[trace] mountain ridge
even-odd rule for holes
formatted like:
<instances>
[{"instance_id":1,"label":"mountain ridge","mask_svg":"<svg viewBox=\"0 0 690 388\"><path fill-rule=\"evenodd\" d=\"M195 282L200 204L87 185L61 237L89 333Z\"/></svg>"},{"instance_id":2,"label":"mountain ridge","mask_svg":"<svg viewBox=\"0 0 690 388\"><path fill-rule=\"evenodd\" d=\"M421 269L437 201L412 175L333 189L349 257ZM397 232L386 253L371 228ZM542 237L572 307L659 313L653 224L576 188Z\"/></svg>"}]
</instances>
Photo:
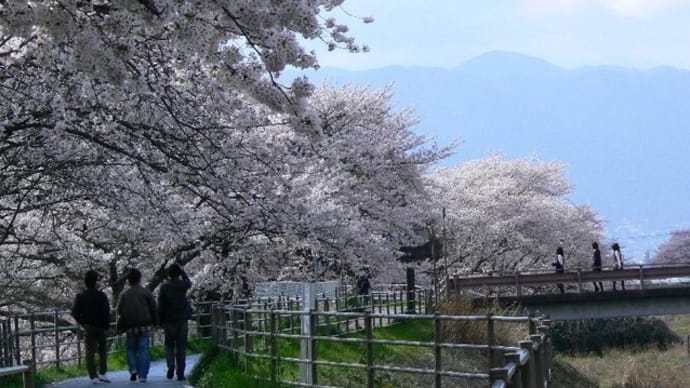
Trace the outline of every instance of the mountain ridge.
<instances>
[{"instance_id":1,"label":"mountain ridge","mask_svg":"<svg viewBox=\"0 0 690 388\"><path fill-rule=\"evenodd\" d=\"M464 142L447 164L454 164L498 152L509 158L535 156L545 160L563 161L568 165L570 180L576 188L572 196L573 201L590 205L606 219L609 236L621 242L629 251L626 257L639 260L667 237L648 239L642 236L665 235L680 227L690 227L690 210L681 206L690 195L690 185L682 183L690 173L690 158L687 151L690 139L690 71L670 66L637 69L618 66L584 66L570 69L557 66L538 58L511 52L493 51L474 58L452 69L428 67L398 66L356 71L323 68L305 73L317 85L324 81L337 85L355 82L377 89L391 84L396 108L414 107L421 122L416 131L444 143L460 137Z\"/></svg>"}]
</instances>

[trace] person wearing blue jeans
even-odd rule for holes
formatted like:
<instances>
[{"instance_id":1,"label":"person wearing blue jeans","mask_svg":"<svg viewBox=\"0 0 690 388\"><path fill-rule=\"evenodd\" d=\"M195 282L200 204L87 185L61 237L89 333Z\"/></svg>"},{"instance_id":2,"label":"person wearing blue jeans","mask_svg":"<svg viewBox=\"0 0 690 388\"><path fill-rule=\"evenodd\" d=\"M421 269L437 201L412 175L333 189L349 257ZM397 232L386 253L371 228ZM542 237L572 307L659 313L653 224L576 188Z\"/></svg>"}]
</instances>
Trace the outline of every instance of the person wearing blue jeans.
<instances>
[{"instance_id":1,"label":"person wearing blue jeans","mask_svg":"<svg viewBox=\"0 0 690 388\"><path fill-rule=\"evenodd\" d=\"M154 327L158 326L158 308L154 296L150 290L141 286L141 272L134 268L129 271L127 277L130 287L120 295L117 310L118 314L117 331L127 334L127 359L131 381L146 382L150 364L150 334Z\"/></svg>"},{"instance_id":2,"label":"person wearing blue jeans","mask_svg":"<svg viewBox=\"0 0 690 388\"><path fill-rule=\"evenodd\" d=\"M146 382L150 366L150 333L146 331L139 332L141 333L131 332L127 332L127 361L129 368L131 381L136 381L137 377L142 382Z\"/></svg>"},{"instance_id":3,"label":"person wearing blue jeans","mask_svg":"<svg viewBox=\"0 0 690 388\"><path fill-rule=\"evenodd\" d=\"M160 323L164 331L164 339L167 368L166 378L171 379L175 373L179 381L185 380L185 364L188 327L188 321L191 317L191 308L186 294L192 285L191 281L180 265L173 263L168 269L168 279L161 285L158 300Z\"/></svg>"}]
</instances>

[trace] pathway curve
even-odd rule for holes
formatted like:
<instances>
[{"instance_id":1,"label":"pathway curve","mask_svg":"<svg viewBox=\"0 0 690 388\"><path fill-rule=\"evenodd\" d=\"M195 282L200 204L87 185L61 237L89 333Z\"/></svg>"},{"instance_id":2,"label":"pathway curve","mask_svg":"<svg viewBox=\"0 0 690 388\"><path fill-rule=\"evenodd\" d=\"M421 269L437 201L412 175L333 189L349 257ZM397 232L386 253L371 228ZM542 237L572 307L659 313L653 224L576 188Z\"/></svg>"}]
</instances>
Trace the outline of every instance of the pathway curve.
<instances>
[{"instance_id":1,"label":"pathway curve","mask_svg":"<svg viewBox=\"0 0 690 388\"><path fill-rule=\"evenodd\" d=\"M134 382L129 381L130 375L128 371L124 370L108 372L108 376L112 383L106 383L92 384L87 376L62 381L52 384L47 385L47 388L85 388L89 387L114 388L157 387L178 388L192 388L188 381L184 381L180 382L175 379L171 380L166 379L165 375L167 371L165 360L152 361L148 377L146 383ZM200 356L199 354L187 355L186 368L187 373L191 372L198 361Z\"/></svg>"}]
</instances>

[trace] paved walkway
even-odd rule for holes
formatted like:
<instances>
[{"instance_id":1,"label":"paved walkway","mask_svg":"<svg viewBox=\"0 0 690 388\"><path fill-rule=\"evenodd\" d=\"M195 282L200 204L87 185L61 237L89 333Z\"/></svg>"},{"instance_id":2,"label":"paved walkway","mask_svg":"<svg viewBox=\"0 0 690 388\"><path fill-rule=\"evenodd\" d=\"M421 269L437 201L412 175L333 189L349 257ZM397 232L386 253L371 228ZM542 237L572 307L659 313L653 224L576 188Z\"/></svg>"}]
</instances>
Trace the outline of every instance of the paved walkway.
<instances>
[{"instance_id":1,"label":"paved walkway","mask_svg":"<svg viewBox=\"0 0 690 388\"><path fill-rule=\"evenodd\" d=\"M167 368L164 360L152 361L146 383L134 382L129 381L130 373L125 370L108 372L108 376L112 383L92 384L87 376L67 380L52 384L47 385L47 388L85 388L89 387L114 388L159 387L176 388L193 388L187 381L179 382L175 379L169 381L165 376ZM199 359L200 355L196 354L187 356L186 367L186 372L190 373Z\"/></svg>"}]
</instances>

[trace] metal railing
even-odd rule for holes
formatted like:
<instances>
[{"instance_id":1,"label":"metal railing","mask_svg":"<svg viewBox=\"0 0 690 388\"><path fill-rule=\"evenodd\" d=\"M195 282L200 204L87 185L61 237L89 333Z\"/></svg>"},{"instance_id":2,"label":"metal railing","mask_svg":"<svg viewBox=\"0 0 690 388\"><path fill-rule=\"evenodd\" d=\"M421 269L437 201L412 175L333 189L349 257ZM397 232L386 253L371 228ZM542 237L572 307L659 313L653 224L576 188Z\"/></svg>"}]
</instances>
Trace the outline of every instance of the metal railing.
<instances>
[{"instance_id":1,"label":"metal railing","mask_svg":"<svg viewBox=\"0 0 690 388\"><path fill-rule=\"evenodd\" d=\"M59 310L55 310L16 314L0 319L0 367L21 367L22 363L30 359L35 367L47 366L62 366L66 364L81 364L85 356L83 340L83 330L72 318L69 310ZM211 327L211 302L194 304L193 322L190 326L190 332L194 335L201 337L210 337ZM112 335L108 337L108 344L124 344L124 335ZM156 332L151 336L152 344L163 343L161 332ZM113 311L111 326L113 329L118 316ZM115 351L115 347L110 346L109 355ZM114 329L109 332L114 333Z\"/></svg>"},{"instance_id":2,"label":"metal railing","mask_svg":"<svg viewBox=\"0 0 690 388\"><path fill-rule=\"evenodd\" d=\"M414 313L407 310L406 292L402 292L399 297L381 292L361 299L361 304L344 303L350 311L340 311L331 307L344 305L333 301L320 304L318 309L300 311L298 307L287 309L279 303L270 306L244 305L218 305L213 307L213 337L218 347L229 352L233 359L245 366L245 371L250 371L248 365L261 360L269 365L269 373L264 376L255 376L273 384L320 387L319 369L326 367L363 371L366 387L375 387L377 376L392 373L416 374L432 378L434 387L441 387L445 379L458 379L484 382L493 387L544 387L550 379L552 351L547 321L529 316L461 315L431 314L426 310L429 305L431 293L422 297L424 305L418 304ZM428 321L433 328L433 341L415 341L375 337L375 329L406 321ZM433 361L427 366L397 364L376 360L374 348L381 346L405 346L417 348L421 351L431 351ZM449 350L484 353L487 361L483 370L458 370L445 366L443 353ZM362 362L348 362L326 358L317 351L317 342L361 345L364 354ZM486 343L459 343L448 338L447 332L454 322L473 322L485 328ZM527 336L526 340L513 344L497 344L495 325L500 324L521 324ZM281 353L280 341L296 341L309 344L311 350L305 357ZM282 373L286 364L308 369L309 381L295 381L294 374ZM306 336L296 322L305 321L311 325ZM357 331L364 336L345 336Z\"/></svg>"},{"instance_id":3,"label":"metal railing","mask_svg":"<svg viewBox=\"0 0 690 388\"><path fill-rule=\"evenodd\" d=\"M583 291L588 285L594 282L630 280L635 282L640 289L647 288L651 280L668 279L690 277L690 265L685 264L681 265L643 265L626 265L625 269L616 270L610 267L604 267L602 272L579 268L567 269L562 273L555 273L551 271L530 271L501 274L494 276L488 276L464 275L456 274L445 280L445 290L449 297L454 294L459 295L462 290L483 287L514 287L517 296L521 296L523 287L562 283L576 283L579 291Z\"/></svg>"}]
</instances>

